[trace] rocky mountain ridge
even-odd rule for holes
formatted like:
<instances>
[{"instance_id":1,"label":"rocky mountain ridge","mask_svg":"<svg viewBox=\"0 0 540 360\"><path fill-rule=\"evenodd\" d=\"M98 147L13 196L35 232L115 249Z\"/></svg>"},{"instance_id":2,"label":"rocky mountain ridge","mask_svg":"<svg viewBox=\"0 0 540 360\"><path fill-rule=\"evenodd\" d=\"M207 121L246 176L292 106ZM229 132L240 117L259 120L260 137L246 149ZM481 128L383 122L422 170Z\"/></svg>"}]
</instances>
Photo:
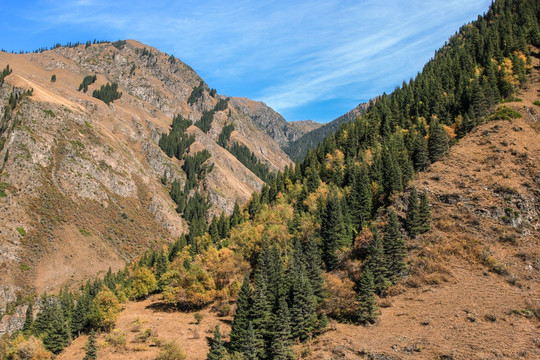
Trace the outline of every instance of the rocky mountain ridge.
<instances>
[{"instance_id":1,"label":"rocky mountain ridge","mask_svg":"<svg viewBox=\"0 0 540 360\"><path fill-rule=\"evenodd\" d=\"M54 292L67 285L96 276L110 268L117 270L146 248L173 241L187 229L187 224L175 210L176 206L168 194L168 187L174 179L183 185L187 177L178 158L169 158L157 145L161 135L167 132L174 116L178 114L195 122L225 97L213 92L190 67L174 57L132 40L57 48L40 53L16 54L0 52L0 68L10 66L12 72L0 87L0 98L5 109L0 128L0 214L0 267L4 270L0 285L0 313L9 313L8 305L18 301L17 294ZM265 132L252 118L261 119L270 114L265 124L270 125L277 118L283 126L283 118L263 104L244 99L242 103L257 104L255 113L246 112L239 101L231 99L226 109L215 112L210 130L206 133L193 125L186 132L196 138L188 150L192 153L205 149L210 152L213 169L196 188L208 197L211 204L209 215L231 212L235 202L244 203L252 193L262 187L263 181L216 141L226 123L235 125L229 141L245 145L271 171L281 170L292 163L269 131ZM108 105L92 96L93 91L113 81L123 96ZM292 125L283 133L293 139L314 128L315 124ZM96 74L96 81L88 86L87 93L78 89L83 77ZM202 84L204 89L193 102L188 101L194 88Z\"/></svg>"}]
</instances>

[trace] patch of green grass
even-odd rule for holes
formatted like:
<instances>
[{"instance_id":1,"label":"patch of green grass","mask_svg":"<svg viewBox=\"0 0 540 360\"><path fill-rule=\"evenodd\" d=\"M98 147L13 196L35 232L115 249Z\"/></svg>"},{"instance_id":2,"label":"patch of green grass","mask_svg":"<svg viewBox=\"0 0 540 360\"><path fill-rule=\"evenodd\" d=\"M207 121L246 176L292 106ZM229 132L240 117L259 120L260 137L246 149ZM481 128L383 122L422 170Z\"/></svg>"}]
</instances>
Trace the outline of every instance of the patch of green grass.
<instances>
[{"instance_id":1,"label":"patch of green grass","mask_svg":"<svg viewBox=\"0 0 540 360\"><path fill-rule=\"evenodd\" d=\"M506 98L508 99L504 99L500 102L502 103L517 102L521 102L524 100L520 98Z\"/></svg>"},{"instance_id":2,"label":"patch of green grass","mask_svg":"<svg viewBox=\"0 0 540 360\"><path fill-rule=\"evenodd\" d=\"M7 197L7 192L6 194L5 190L11 188L11 185L3 182L0 182L0 198Z\"/></svg>"},{"instance_id":3,"label":"patch of green grass","mask_svg":"<svg viewBox=\"0 0 540 360\"><path fill-rule=\"evenodd\" d=\"M49 116L54 118L55 116L54 112L53 111L49 109L46 109L42 111L44 112L44 113Z\"/></svg>"},{"instance_id":4,"label":"patch of green grass","mask_svg":"<svg viewBox=\"0 0 540 360\"><path fill-rule=\"evenodd\" d=\"M490 120L506 120L510 121L513 119L521 118L522 116L521 114L509 108L505 107L500 107L494 114L490 116Z\"/></svg>"},{"instance_id":5,"label":"patch of green grass","mask_svg":"<svg viewBox=\"0 0 540 360\"><path fill-rule=\"evenodd\" d=\"M85 229L83 228L78 231L84 236L92 236L92 234L88 231Z\"/></svg>"},{"instance_id":6,"label":"patch of green grass","mask_svg":"<svg viewBox=\"0 0 540 360\"><path fill-rule=\"evenodd\" d=\"M17 227L16 229L20 234L22 236L26 236L27 234L24 228L22 227Z\"/></svg>"},{"instance_id":7,"label":"patch of green grass","mask_svg":"<svg viewBox=\"0 0 540 360\"><path fill-rule=\"evenodd\" d=\"M24 264L21 263L19 267L21 271L26 271L30 270L30 267L28 265Z\"/></svg>"},{"instance_id":8,"label":"patch of green grass","mask_svg":"<svg viewBox=\"0 0 540 360\"><path fill-rule=\"evenodd\" d=\"M92 129L93 127L89 122L85 121L85 124L87 127Z\"/></svg>"},{"instance_id":9,"label":"patch of green grass","mask_svg":"<svg viewBox=\"0 0 540 360\"><path fill-rule=\"evenodd\" d=\"M540 100L537 100L533 102L534 105L539 106L540 106Z\"/></svg>"}]
</instances>

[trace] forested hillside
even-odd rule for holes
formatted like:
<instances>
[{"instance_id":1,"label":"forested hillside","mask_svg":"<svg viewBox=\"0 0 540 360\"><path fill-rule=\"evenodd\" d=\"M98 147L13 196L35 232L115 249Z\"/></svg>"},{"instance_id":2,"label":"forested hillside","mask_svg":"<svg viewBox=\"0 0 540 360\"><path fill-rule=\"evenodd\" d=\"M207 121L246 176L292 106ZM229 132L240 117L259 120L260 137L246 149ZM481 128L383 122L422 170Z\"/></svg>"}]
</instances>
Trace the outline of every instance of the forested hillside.
<instances>
[{"instance_id":1,"label":"forested hillside","mask_svg":"<svg viewBox=\"0 0 540 360\"><path fill-rule=\"evenodd\" d=\"M158 306L171 311L201 311L212 304L226 315L231 312L230 303L237 305L226 342L219 326L214 329L207 359L287 359L310 356L310 348L298 354L293 345L307 343L328 331L328 321L344 322L366 327L366 337L379 317L384 304L391 306L390 296L407 292L424 284L403 281L409 275L426 270L435 259L420 255L413 262L408 253L430 244L415 240L431 232L433 212L426 182L411 186L416 174L432 167L445 158L449 148L481 124L500 119L511 121L519 116L506 105L521 88L527 87L540 44L540 4L533 0L496 0L485 15L462 27L435 55L418 76L388 95L384 94L369 106L364 114L327 137L300 162L271 177L259 192L255 192L245 207L235 204L232 215L216 217L208 224L198 221L196 231L182 236L171 246L151 250L119 272L87 283L78 291L64 291L59 296L43 297L35 322L29 316L24 335L42 338L46 349L57 354L81 333L112 330L124 301L146 299L150 294L160 298ZM160 358L182 358L179 349L160 343ZM26 340L21 337L11 341L13 355ZM194 218L202 219L201 207L194 207ZM414 345L408 353L422 352L421 347ZM360 348L355 356L372 356ZM415 319L427 327L431 321ZM499 274L492 261L490 269ZM114 332L107 341L114 343Z\"/></svg>"}]
</instances>

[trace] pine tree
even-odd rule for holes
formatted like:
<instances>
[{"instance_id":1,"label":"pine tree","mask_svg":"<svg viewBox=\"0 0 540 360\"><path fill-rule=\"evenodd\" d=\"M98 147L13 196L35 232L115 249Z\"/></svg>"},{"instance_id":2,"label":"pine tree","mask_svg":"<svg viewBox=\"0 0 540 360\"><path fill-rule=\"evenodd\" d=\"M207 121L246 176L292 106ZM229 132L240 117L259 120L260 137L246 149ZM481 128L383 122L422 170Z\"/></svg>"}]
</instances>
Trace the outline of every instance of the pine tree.
<instances>
[{"instance_id":1,"label":"pine tree","mask_svg":"<svg viewBox=\"0 0 540 360\"><path fill-rule=\"evenodd\" d=\"M322 266L322 262L321 258L320 249L314 239L309 239L306 245L305 254L306 273L311 285L314 296L316 296L318 300L323 299L324 295L324 280L322 274L323 273Z\"/></svg>"},{"instance_id":2,"label":"pine tree","mask_svg":"<svg viewBox=\"0 0 540 360\"><path fill-rule=\"evenodd\" d=\"M291 348L291 337L290 316L286 300L284 297L279 299L279 305L277 311L273 315L271 331L271 343L270 347L271 355L269 358L277 360L288 360L293 358Z\"/></svg>"},{"instance_id":3,"label":"pine tree","mask_svg":"<svg viewBox=\"0 0 540 360\"><path fill-rule=\"evenodd\" d=\"M41 295L40 302L39 311L34 322L33 329L34 334L39 335L44 334L48 332L51 325L54 310L54 306L52 301L44 295Z\"/></svg>"},{"instance_id":4,"label":"pine tree","mask_svg":"<svg viewBox=\"0 0 540 360\"><path fill-rule=\"evenodd\" d=\"M345 229L343 216L340 202L338 198L336 189L333 189L329 195L322 215L321 224L321 231L323 255L323 259L328 270L334 269L337 265L336 250L343 246L345 243Z\"/></svg>"},{"instance_id":5,"label":"pine tree","mask_svg":"<svg viewBox=\"0 0 540 360\"><path fill-rule=\"evenodd\" d=\"M83 293L78 300L73 313L72 320L70 324L70 330L73 337L79 336L81 332L85 329L88 323L88 316L90 309L91 298L88 293Z\"/></svg>"},{"instance_id":6,"label":"pine tree","mask_svg":"<svg viewBox=\"0 0 540 360\"><path fill-rule=\"evenodd\" d=\"M291 333L293 338L304 340L310 336L314 330L316 323L316 311L315 300L309 279L307 278L305 268L303 264L293 264L295 270L288 273L292 278L290 281L291 285L289 299L289 305L291 321Z\"/></svg>"},{"instance_id":7,"label":"pine tree","mask_svg":"<svg viewBox=\"0 0 540 360\"><path fill-rule=\"evenodd\" d=\"M27 307L25 319L22 330L27 333L28 332L31 330L33 322L34 322L33 309L33 307L32 302L29 302Z\"/></svg>"},{"instance_id":8,"label":"pine tree","mask_svg":"<svg viewBox=\"0 0 540 360\"><path fill-rule=\"evenodd\" d=\"M253 300L250 314L250 318L256 337L261 340L263 347L262 352L264 349L265 340L268 339L272 307L268 300L268 287L266 279L259 264L255 272L254 283Z\"/></svg>"},{"instance_id":9,"label":"pine tree","mask_svg":"<svg viewBox=\"0 0 540 360\"><path fill-rule=\"evenodd\" d=\"M371 184L366 167L363 167L359 169L355 165L352 176L352 183L349 202L351 215L353 224L359 229L366 225L371 218L372 206L372 195Z\"/></svg>"},{"instance_id":10,"label":"pine tree","mask_svg":"<svg viewBox=\"0 0 540 360\"><path fill-rule=\"evenodd\" d=\"M358 304L358 314L357 312L358 321L363 324L372 323L376 320L377 316L377 310L376 301L374 293L374 285L373 276L369 268L367 268L362 275L359 282L359 288L357 300Z\"/></svg>"},{"instance_id":11,"label":"pine tree","mask_svg":"<svg viewBox=\"0 0 540 360\"><path fill-rule=\"evenodd\" d=\"M230 335L230 347L232 351L242 351L245 342L247 338L247 334L250 315L252 293L250 284L249 275L246 275L243 282L241 289L238 296L236 313L233 320Z\"/></svg>"},{"instance_id":12,"label":"pine tree","mask_svg":"<svg viewBox=\"0 0 540 360\"><path fill-rule=\"evenodd\" d=\"M420 200L420 204L418 214L418 223L419 227L418 229L419 233L424 233L430 230L431 226L431 212L428 195L425 189L421 195Z\"/></svg>"},{"instance_id":13,"label":"pine tree","mask_svg":"<svg viewBox=\"0 0 540 360\"><path fill-rule=\"evenodd\" d=\"M224 359L228 355L223 342L221 333L219 325L216 325L211 342L209 352L207 356L207 360L220 360Z\"/></svg>"},{"instance_id":14,"label":"pine tree","mask_svg":"<svg viewBox=\"0 0 540 360\"><path fill-rule=\"evenodd\" d=\"M241 220L241 216L239 204L236 200L235 202L232 215L231 216L230 222L230 226L233 227L239 224Z\"/></svg>"},{"instance_id":15,"label":"pine tree","mask_svg":"<svg viewBox=\"0 0 540 360\"><path fill-rule=\"evenodd\" d=\"M249 322L246 332L246 337L242 344L241 352L244 356L244 360L257 360L261 359L264 352L264 341L257 335L251 322Z\"/></svg>"},{"instance_id":16,"label":"pine tree","mask_svg":"<svg viewBox=\"0 0 540 360\"><path fill-rule=\"evenodd\" d=\"M413 186L408 200L408 205L406 215L406 220L405 222L406 228L410 236L414 238L418 234L419 226L418 202L417 189Z\"/></svg>"},{"instance_id":17,"label":"pine tree","mask_svg":"<svg viewBox=\"0 0 540 360\"><path fill-rule=\"evenodd\" d=\"M97 358L97 352L96 339L95 332L93 329L90 333L88 340L85 346L85 356L82 360L96 360Z\"/></svg>"},{"instance_id":18,"label":"pine tree","mask_svg":"<svg viewBox=\"0 0 540 360\"><path fill-rule=\"evenodd\" d=\"M400 231L398 218L394 210L391 210L386 227L383 242L384 253L386 258L386 265L389 275L393 281L407 273L407 268L405 260L406 254L405 244Z\"/></svg>"},{"instance_id":19,"label":"pine tree","mask_svg":"<svg viewBox=\"0 0 540 360\"><path fill-rule=\"evenodd\" d=\"M388 270L386 267L386 259L384 255L384 251L382 242L378 233L375 228L373 231L373 238L369 245L368 252L368 259L366 268L368 268L373 277L374 287L374 291L379 294L382 294L391 284L388 278Z\"/></svg>"},{"instance_id":20,"label":"pine tree","mask_svg":"<svg viewBox=\"0 0 540 360\"><path fill-rule=\"evenodd\" d=\"M306 183L307 189L309 193L312 193L316 191L320 185L321 180L320 179L319 175L315 168L314 168L310 166L310 167L307 168L306 173Z\"/></svg>"},{"instance_id":21,"label":"pine tree","mask_svg":"<svg viewBox=\"0 0 540 360\"><path fill-rule=\"evenodd\" d=\"M57 354L65 348L68 344L70 340L70 335L67 324L60 306L56 304L52 313L51 323L48 331L43 339L43 343L46 349L50 351L55 354Z\"/></svg>"},{"instance_id":22,"label":"pine tree","mask_svg":"<svg viewBox=\"0 0 540 360\"><path fill-rule=\"evenodd\" d=\"M429 159L428 152L425 139L421 133L417 133L414 142L413 154L412 156L414 168L419 171L425 170L429 164Z\"/></svg>"},{"instance_id":23,"label":"pine tree","mask_svg":"<svg viewBox=\"0 0 540 360\"><path fill-rule=\"evenodd\" d=\"M169 264L168 257L164 252L163 250L160 250L159 254L157 257L155 267L155 274L156 280L159 280L164 273L167 272Z\"/></svg>"},{"instance_id":24,"label":"pine tree","mask_svg":"<svg viewBox=\"0 0 540 360\"><path fill-rule=\"evenodd\" d=\"M438 120L434 119L430 122L428 145L429 158L432 163L439 160L444 156L448 149L448 139L445 131L443 127Z\"/></svg>"}]
</instances>

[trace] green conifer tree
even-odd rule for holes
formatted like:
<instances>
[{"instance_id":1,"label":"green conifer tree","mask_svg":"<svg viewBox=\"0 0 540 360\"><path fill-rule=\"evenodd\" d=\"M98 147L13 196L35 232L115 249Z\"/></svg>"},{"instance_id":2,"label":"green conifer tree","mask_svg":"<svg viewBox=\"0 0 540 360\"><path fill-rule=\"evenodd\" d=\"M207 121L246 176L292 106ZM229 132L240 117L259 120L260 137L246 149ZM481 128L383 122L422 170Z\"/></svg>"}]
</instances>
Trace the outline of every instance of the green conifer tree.
<instances>
[{"instance_id":1,"label":"green conifer tree","mask_svg":"<svg viewBox=\"0 0 540 360\"><path fill-rule=\"evenodd\" d=\"M271 354L269 358L277 360L286 360L293 359L293 355L291 349L292 341L291 343L291 338L290 315L285 297L281 297L279 300L279 305L277 311L273 315L271 331L271 339L270 350Z\"/></svg>"},{"instance_id":2,"label":"green conifer tree","mask_svg":"<svg viewBox=\"0 0 540 360\"><path fill-rule=\"evenodd\" d=\"M64 317L61 307L55 303L53 311L50 326L43 340L45 348L55 354L60 353L68 344L71 338L68 328L67 323Z\"/></svg>"},{"instance_id":3,"label":"green conifer tree","mask_svg":"<svg viewBox=\"0 0 540 360\"><path fill-rule=\"evenodd\" d=\"M398 278L406 274L407 272L407 266L405 261L406 255L405 243L402 237L397 216L394 210L391 210L388 218L388 222L386 226L383 242L384 253L386 258L386 266L390 277L393 282Z\"/></svg>"},{"instance_id":4,"label":"green conifer tree","mask_svg":"<svg viewBox=\"0 0 540 360\"><path fill-rule=\"evenodd\" d=\"M419 233L424 233L430 230L431 226L431 212L428 195L426 190L420 195L420 204L418 214L418 223L419 227L418 229Z\"/></svg>"},{"instance_id":5,"label":"green conifer tree","mask_svg":"<svg viewBox=\"0 0 540 360\"><path fill-rule=\"evenodd\" d=\"M264 352L264 341L257 335L251 322L249 322L246 333L246 337L242 344L242 348L241 352L244 357L244 360L258 360L263 358Z\"/></svg>"},{"instance_id":6,"label":"green conifer tree","mask_svg":"<svg viewBox=\"0 0 540 360\"><path fill-rule=\"evenodd\" d=\"M293 279L289 281L291 285L289 299L289 305L291 321L291 333L293 338L303 340L307 339L314 331L317 319L316 316L316 311L315 300L309 279L306 275L306 271L303 264L294 264L296 270L288 273Z\"/></svg>"},{"instance_id":7,"label":"green conifer tree","mask_svg":"<svg viewBox=\"0 0 540 360\"><path fill-rule=\"evenodd\" d=\"M221 334L219 325L216 325L210 345L210 349L207 355L207 360L223 360L228 356L227 351L224 345Z\"/></svg>"},{"instance_id":8,"label":"green conifer tree","mask_svg":"<svg viewBox=\"0 0 540 360\"><path fill-rule=\"evenodd\" d=\"M387 263L384 254L383 244L377 231L373 228L373 238L369 245L368 252L368 256L367 267L370 271L373 277L374 287L374 291L379 294L382 294L391 284L388 278L389 273L386 265Z\"/></svg>"},{"instance_id":9,"label":"green conifer tree","mask_svg":"<svg viewBox=\"0 0 540 360\"><path fill-rule=\"evenodd\" d=\"M323 255L323 259L328 270L334 269L337 264L336 251L345 244L345 240L346 234L344 221L340 202L338 198L336 189L334 188L329 196L328 196L325 208L324 208L321 220L321 231Z\"/></svg>"},{"instance_id":10,"label":"green conifer tree","mask_svg":"<svg viewBox=\"0 0 540 360\"><path fill-rule=\"evenodd\" d=\"M245 275L241 289L238 296L236 313L233 320L230 335L230 347L232 351L242 351L247 338L247 334L250 317L250 312L252 301L252 293L249 275Z\"/></svg>"},{"instance_id":11,"label":"green conifer tree","mask_svg":"<svg viewBox=\"0 0 540 360\"><path fill-rule=\"evenodd\" d=\"M433 119L430 124L429 133L428 144L428 148L429 158L431 162L439 161L446 153L448 149L448 140L446 132L442 126L437 119Z\"/></svg>"},{"instance_id":12,"label":"green conifer tree","mask_svg":"<svg viewBox=\"0 0 540 360\"><path fill-rule=\"evenodd\" d=\"M29 302L28 305L26 312L25 320L22 328L23 332L27 333L31 331L34 320L33 310L33 306L32 302Z\"/></svg>"},{"instance_id":13,"label":"green conifer tree","mask_svg":"<svg viewBox=\"0 0 540 360\"><path fill-rule=\"evenodd\" d=\"M85 346L85 356L82 360L96 360L97 358L97 349L95 332L93 329L90 333L88 340Z\"/></svg>"},{"instance_id":14,"label":"green conifer tree","mask_svg":"<svg viewBox=\"0 0 540 360\"><path fill-rule=\"evenodd\" d=\"M363 324L373 323L377 317L377 310L376 301L374 293L374 285L373 276L369 268L367 268L362 275L359 282L359 288L357 300L358 304L358 314L357 312L358 321Z\"/></svg>"}]
</instances>

